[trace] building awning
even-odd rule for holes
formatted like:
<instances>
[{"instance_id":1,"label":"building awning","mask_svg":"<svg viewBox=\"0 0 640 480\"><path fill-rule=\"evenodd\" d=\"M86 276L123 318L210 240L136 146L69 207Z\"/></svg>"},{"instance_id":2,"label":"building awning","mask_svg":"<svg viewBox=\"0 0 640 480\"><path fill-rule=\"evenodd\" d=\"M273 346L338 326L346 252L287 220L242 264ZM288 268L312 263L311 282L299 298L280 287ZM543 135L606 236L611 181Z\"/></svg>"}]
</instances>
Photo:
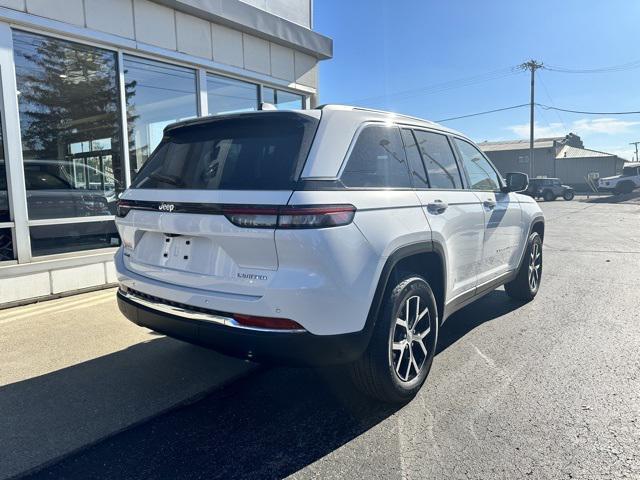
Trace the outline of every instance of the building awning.
<instances>
[{"instance_id":1,"label":"building awning","mask_svg":"<svg viewBox=\"0 0 640 480\"><path fill-rule=\"evenodd\" d=\"M199 17L258 37L296 49L322 60L333 58L333 42L331 38L322 35L310 29L238 0L152 0L155 2L185 13Z\"/></svg>"}]
</instances>

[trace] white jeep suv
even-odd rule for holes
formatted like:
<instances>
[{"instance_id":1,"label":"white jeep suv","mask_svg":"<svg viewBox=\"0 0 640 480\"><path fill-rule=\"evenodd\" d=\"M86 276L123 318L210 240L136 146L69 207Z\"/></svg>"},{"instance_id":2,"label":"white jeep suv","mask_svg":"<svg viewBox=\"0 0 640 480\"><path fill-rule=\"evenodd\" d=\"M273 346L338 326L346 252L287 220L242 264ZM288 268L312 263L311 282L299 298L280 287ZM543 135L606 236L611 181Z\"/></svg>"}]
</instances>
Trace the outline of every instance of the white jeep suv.
<instances>
[{"instance_id":1,"label":"white jeep suv","mask_svg":"<svg viewBox=\"0 0 640 480\"><path fill-rule=\"evenodd\" d=\"M598 182L598 189L612 192L616 194L626 193L630 193L635 189L640 187L640 163L631 163L624 166L621 175L600 178Z\"/></svg>"},{"instance_id":2,"label":"white jeep suv","mask_svg":"<svg viewBox=\"0 0 640 480\"><path fill-rule=\"evenodd\" d=\"M117 225L123 242L115 258L120 287L118 295L120 309L131 321L164 334L252 360L312 365L346 363L356 383L369 394L386 401L405 401L415 394L426 379L434 356L440 326L452 313L503 284L508 295L527 302L538 293L542 271L543 214L534 199L513 192L527 189L526 174L508 174L506 183L483 153L465 136L434 123L401 115L344 106L325 106L314 110L253 112L194 119L166 126L163 139L118 204Z\"/></svg>"}]
</instances>

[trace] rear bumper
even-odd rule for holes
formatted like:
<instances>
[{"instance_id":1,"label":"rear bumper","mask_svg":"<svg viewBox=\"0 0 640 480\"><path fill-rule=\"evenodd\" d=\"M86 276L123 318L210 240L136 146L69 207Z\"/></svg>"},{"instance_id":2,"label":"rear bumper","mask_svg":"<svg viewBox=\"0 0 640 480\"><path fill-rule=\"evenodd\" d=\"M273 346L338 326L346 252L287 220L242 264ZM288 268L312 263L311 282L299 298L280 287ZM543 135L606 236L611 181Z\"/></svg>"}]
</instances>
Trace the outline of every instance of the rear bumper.
<instances>
[{"instance_id":1,"label":"rear bumper","mask_svg":"<svg viewBox=\"0 0 640 480\"><path fill-rule=\"evenodd\" d=\"M350 362L359 358L366 348L369 338L366 331L336 335L314 335L306 331L286 332L262 331L234 327L172 314L138 302L119 291L117 295L120 311L133 323L153 330L171 337L216 350L224 354L254 361L292 365L311 366L330 365Z\"/></svg>"}]
</instances>

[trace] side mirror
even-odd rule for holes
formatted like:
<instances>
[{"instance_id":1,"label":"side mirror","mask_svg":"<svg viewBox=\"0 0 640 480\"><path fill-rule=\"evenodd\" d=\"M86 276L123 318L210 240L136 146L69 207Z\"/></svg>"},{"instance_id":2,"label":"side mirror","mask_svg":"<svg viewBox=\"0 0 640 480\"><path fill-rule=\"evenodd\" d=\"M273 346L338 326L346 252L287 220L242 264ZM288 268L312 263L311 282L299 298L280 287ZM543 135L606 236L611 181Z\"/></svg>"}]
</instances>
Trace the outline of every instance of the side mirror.
<instances>
[{"instance_id":1,"label":"side mirror","mask_svg":"<svg viewBox=\"0 0 640 480\"><path fill-rule=\"evenodd\" d=\"M527 189L529 184L529 179L527 174L515 172L506 174L506 187L502 190L508 193L509 192L521 192Z\"/></svg>"}]
</instances>

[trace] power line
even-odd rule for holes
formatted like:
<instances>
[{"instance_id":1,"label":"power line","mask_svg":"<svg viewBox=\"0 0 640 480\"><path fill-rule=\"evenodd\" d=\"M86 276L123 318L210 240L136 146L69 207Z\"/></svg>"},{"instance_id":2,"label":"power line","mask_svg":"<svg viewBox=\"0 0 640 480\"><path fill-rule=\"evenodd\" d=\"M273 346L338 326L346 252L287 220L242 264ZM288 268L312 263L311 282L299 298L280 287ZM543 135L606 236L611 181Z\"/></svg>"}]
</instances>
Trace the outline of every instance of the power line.
<instances>
[{"instance_id":1,"label":"power line","mask_svg":"<svg viewBox=\"0 0 640 480\"><path fill-rule=\"evenodd\" d=\"M640 111L627 111L607 112L603 112L585 111L566 109L537 103L536 105L546 110L555 110L563 112L582 114L591 115L623 115L640 114Z\"/></svg>"},{"instance_id":2,"label":"power line","mask_svg":"<svg viewBox=\"0 0 640 480\"><path fill-rule=\"evenodd\" d=\"M436 120L436 122L440 123L454 120L472 117L488 114L504 111L525 107L530 105L527 103L521 104L502 108L501 108L480 112L459 116L447 118L439 120Z\"/></svg>"},{"instance_id":3,"label":"power line","mask_svg":"<svg viewBox=\"0 0 640 480\"><path fill-rule=\"evenodd\" d=\"M606 73L623 71L640 68L640 60L636 60L628 63L605 67L601 67L588 69L578 69L546 64L545 69L551 71L560 73L583 74L589 74Z\"/></svg>"},{"instance_id":4,"label":"power line","mask_svg":"<svg viewBox=\"0 0 640 480\"><path fill-rule=\"evenodd\" d=\"M594 115L617 115L640 114L640 111L607 112L602 112L584 111L565 109L561 108L538 103L533 104L545 110L554 110L571 113ZM436 120L436 122L441 123L449 121L467 118L489 114L504 111L525 107L530 105L530 103L526 103L517 105L501 108L484 111L458 116Z\"/></svg>"},{"instance_id":5,"label":"power line","mask_svg":"<svg viewBox=\"0 0 640 480\"><path fill-rule=\"evenodd\" d=\"M417 96L443 92L448 90L470 86L519 74L520 72L514 67L503 68L471 76L433 84L414 89L400 91L346 101L343 103L354 104L378 100L387 100L391 99L400 100L405 100Z\"/></svg>"},{"instance_id":6,"label":"power line","mask_svg":"<svg viewBox=\"0 0 640 480\"><path fill-rule=\"evenodd\" d=\"M555 102L551 96L545 82L544 83L543 77L545 76L540 76L540 81L547 96L552 104L555 103ZM559 112L560 111L554 110L555 113L557 117L562 125L564 130L566 131L567 129L566 125L562 117Z\"/></svg>"}]
</instances>

